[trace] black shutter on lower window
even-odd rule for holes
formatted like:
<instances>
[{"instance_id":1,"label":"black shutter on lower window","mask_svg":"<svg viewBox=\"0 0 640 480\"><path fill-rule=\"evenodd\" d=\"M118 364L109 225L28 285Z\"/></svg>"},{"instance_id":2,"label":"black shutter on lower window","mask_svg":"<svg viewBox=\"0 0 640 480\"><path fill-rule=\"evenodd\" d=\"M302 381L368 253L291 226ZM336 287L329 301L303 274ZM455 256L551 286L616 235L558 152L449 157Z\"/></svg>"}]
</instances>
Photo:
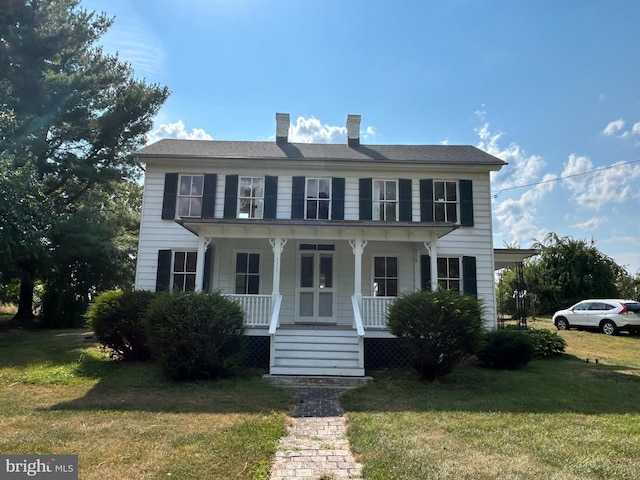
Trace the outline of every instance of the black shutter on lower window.
<instances>
[{"instance_id":1,"label":"black shutter on lower window","mask_svg":"<svg viewBox=\"0 0 640 480\"><path fill-rule=\"evenodd\" d=\"M235 219L237 214L238 183L238 175L226 175L225 182L224 219Z\"/></svg>"},{"instance_id":2,"label":"black shutter on lower window","mask_svg":"<svg viewBox=\"0 0 640 480\"><path fill-rule=\"evenodd\" d=\"M421 222L433 223L434 219L433 196L433 179L421 179L419 183L420 185L420 202Z\"/></svg>"},{"instance_id":3,"label":"black shutter on lower window","mask_svg":"<svg viewBox=\"0 0 640 480\"><path fill-rule=\"evenodd\" d=\"M399 221L406 222L412 222L412 179L399 179Z\"/></svg>"},{"instance_id":4,"label":"black shutter on lower window","mask_svg":"<svg viewBox=\"0 0 640 480\"><path fill-rule=\"evenodd\" d=\"M463 278L463 293L473 295L477 295L477 286L476 263L476 257L468 256L463 256L462 260Z\"/></svg>"},{"instance_id":5,"label":"black shutter on lower window","mask_svg":"<svg viewBox=\"0 0 640 480\"><path fill-rule=\"evenodd\" d=\"M370 178L359 179L359 220L372 220L372 179Z\"/></svg>"},{"instance_id":6,"label":"black shutter on lower window","mask_svg":"<svg viewBox=\"0 0 640 480\"><path fill-rule=\"evenodd\" d=\"M215 206L215 202L217 182L217 174L205 174L204 177L203 198L202 203L202 211L201 218L214 218Z\"/></svg>"},{"instance_id":7,"label":"black shutter on lower window","mask_svg":"<svg viewBox=\"0 0 640 480\"><path fill-rule=\"evenodd\" d=\"M264 208L263 219L276 219L277 213L277 200L278 176L265 176L264 204Z\"/></svg>"},{"instance_id":8,"label":"black shutter on lower window","mask_svg":"<svg viewBox=\"0 0 640 480\"><path fill-rule=\"evenodd\" d=\"M420 286L421 290L426 291L431 291L431 273L430 269L431 265L430 260L430 255L420 255L420 274L421 282Z\"/></svg>"},{"instance_id":9,"label":"black shutter on lower window","mask_svg":"<svg viewBox=\"0 0 640 480\"><path fill-rule=\"evenodd\" d=\"M164 291L170 289L171 272L172 250L159 250L158 253L157 269L156 280L156 292Z\"/></svg>"},{"instance_id":10,"label":"black shutter on lower window","mask_svg":"<svg viewBox=\"0 0 640 480\"><path fill-rule=\"evenodd\" d=\"M473 197L472 180L459 180L460 200L460 222L462 226L474 226Z\"/></svg>"},{"instance_id":11,"label":"black shutter on lower window","mask_svg":"<svg viewBox=\"0 0 640 480\"><path fill-rule=\"evenodd\" d=\"M166 173L165 177L163 199L161 219L174 220L175 218L175 213L177 198L178 181L179 173Z\"/></svg>"},{"instance_id":12,"label":"black shutter on lower window","mask_svg":"<svg viewBox=\"0 0 640 480\"><path fill-rule=\"evenodd\" d=\"M206 292L210 290L210 282L212 262L212 246L211 243L205 252L204 261L204 268L203 283L202 290Z\"/></svg>"},{"instance_id":13,"label":"black shutter on lower window","mask_svg":"<svg viewBox=\"0 0 640 480\"><path fill-rule=\"evenodd\" d=\"M305 176L294 176L292 179L292 196L291 219L304 219L305 183Z\"/></svg>"},{"instance_id":14,"label":"black shutter on lower window","mask_svg":"<svg viewBox=\"0 0 640 480\"><path fill-rule=\"evenodd\" d=\"M345 194L345 178L334 177L336 178L332 178L332 182L331 215L331 220L344 220Z\"/></svg>"}]
</instances>

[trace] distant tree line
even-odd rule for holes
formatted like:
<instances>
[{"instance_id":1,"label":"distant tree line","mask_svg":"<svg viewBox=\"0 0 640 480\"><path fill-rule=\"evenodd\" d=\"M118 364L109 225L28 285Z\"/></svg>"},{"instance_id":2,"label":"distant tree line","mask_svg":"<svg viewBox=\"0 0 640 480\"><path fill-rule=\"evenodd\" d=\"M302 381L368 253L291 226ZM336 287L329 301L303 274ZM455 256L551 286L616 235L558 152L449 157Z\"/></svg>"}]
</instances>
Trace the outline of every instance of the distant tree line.
<instances>
[{"instance_id":1,"label":"distant tree line","mask_svg":"<svg viewBox=\"0 0 640 480\"><path fill-rule=\"evenodd\" d=\"M526 290L527 300L527 314L547 315L587 298L619 298L640 300L640 272L636 272L635 277L609 257L598 250L594 241L578 240L568 237L560 237L554 233L550 233L541 241L536 241L532 247L539 250L539 255L523 261L523 285L519 285L515 268L505 269L501 274L500 285L498 289L498 304L502 306L503 312L512 315L516 314L516 305L515 292Z\"/></svg>"}]
</instances>

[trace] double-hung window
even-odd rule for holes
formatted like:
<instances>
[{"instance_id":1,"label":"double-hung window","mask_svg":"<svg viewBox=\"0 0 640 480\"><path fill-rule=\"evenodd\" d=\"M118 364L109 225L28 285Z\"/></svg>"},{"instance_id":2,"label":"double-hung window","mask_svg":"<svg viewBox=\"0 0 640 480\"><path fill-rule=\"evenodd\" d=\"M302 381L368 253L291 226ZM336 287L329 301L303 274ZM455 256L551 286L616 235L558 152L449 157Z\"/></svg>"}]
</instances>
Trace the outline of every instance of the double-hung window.
<instances>
[{"instance_id":1,"label":"double-hung window","mask_svg":"<svg viewBox=\"0 0 640 480\"><path fill-rule=\"evenodd\" d=\"M456 257L437 257L437 268L438 286L443 289L455 291L461 291L461 278L460 259Z\"/></svg>"},{"instance_id":2,"label":"double-hung window","mask_svg":"<svg viewBox=\"0 0 640 480\"><path fill-rule=\"evenodd\" d=\"M398 210L397 181L393 180L373 180L372 209L372 219L378 221L389 221L387 222L397 221L398 217Z\"/></svg>"},{"instance_id":3,"label":"double-hung window","mask_svg":"<svg viewBox=\"0 0 640 480\"><path fill-rule=\"evenodd\" d=\"M238 204L238 218L247 218L262 219L264 212L264 177L247 177L241 176L239 179Z\"/></svg>"},{"instance_id":4,"label":"double-hung window","mask_svg":"<svg viewBox=\"0 0 640 480\"><path fill-rule=\"evenodd\" d=\"M181 217L200 217L202 212L202 203L204 180L204 175L181 175L179 180L178 199L178 215Z\"/></svg>"},{"instance_id":5,"label":"double-hung window","mask_svg":"<svg viewBox=\"0 0 640 480\"><path fill-rule=\"evenodd\" d=\"M308 219L326 220L330 219L331 193L331 178L308 178L306 181L306 211L305 218Z\"/></svg>"},{"instance_id":6,"label":"double-hung window","mask_svg":"<svg viewBox=\"0 0 640 480\"><path fill-rule=\"evenodd\" d=\"M373 288L375 296L398 296L398 259L394 256L374 256L374 271Z\"/></svg>"},{"instance_id":7,"label":"double-hung window","mask_svg":"<svg viewBox=\"0 0 640 480\"><path fill-rule=\"evenodd\" d=\"M433 181L434 221L439 222L457 222L458 218L458 203L457 182L453 181Z\"/></svg>"},{"instance_id":8,"label":"double-hung window","mask_svg":"<svg viewBox=\"0 0 640 480\"><path fill-rule=\"evenodd\" d=\"M172 291L177 292L183 291L181 292L195 291L197 256L197 252L193 251L175 251L173 256L172 273Z\"/></svg>"},{"instance_id":9,"label":"double-hung window","mask_svg":"<svg viewBox=\"0 0 640 480\"><path fill-rule=\"evenodd\" d=\"M259 294L260 288L260 253L237 252L236 255L235 278L235 294Z\"/></svg>"}]
</instances>

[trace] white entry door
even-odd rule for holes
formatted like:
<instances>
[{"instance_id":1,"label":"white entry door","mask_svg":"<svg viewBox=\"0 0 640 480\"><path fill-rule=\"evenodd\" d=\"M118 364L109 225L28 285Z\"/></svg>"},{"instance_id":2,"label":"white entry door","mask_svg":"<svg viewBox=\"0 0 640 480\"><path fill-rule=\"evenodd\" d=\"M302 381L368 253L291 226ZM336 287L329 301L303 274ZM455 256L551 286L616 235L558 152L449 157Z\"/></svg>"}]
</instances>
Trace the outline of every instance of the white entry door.
<instances>
[{"instance_id":1,"label":"white entry door","mask_svg":"<svg viewBox=\"0 0 640 480\"><path fill-rule=\"evenodd\" d=\"M299 263L297 283L298 287L297 304L297 318L299 322L316 323L335 323L335 298L334 255L335 246L331 244L299 244Z\"/></svg>"}]
</instances>

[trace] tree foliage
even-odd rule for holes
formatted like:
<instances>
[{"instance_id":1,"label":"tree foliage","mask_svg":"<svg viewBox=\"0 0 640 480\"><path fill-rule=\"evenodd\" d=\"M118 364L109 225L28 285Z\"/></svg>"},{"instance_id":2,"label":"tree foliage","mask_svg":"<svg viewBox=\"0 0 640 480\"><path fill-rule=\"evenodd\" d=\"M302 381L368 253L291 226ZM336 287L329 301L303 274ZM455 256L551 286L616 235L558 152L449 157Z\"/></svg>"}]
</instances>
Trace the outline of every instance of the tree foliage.
<instances>
[{"instance_id":1,"label":"tree foliage","mask_svg":"<svg viewBox=\"0 0 640 480\"><path fill-rule=\"evenodd\" d=\"M64 284L69 275L68 254L75 242L79 242L79 250L105 247L105 240L96 238L102 233L98 219L90 217L89 211L96 202L91 197L93 190L107 191L119 182L136 180L139 167L130 153L144 143L146 133L152 126L153 118L168 96L167 88L137 80L131 67L114 55L105 54L96 43L111 25L113 19L80 8L78 0L6 0L0 18L0 154L3 178L9 172L7 183L14 198L22 198L22 204L15 214L3 215L4 225L0 248L12 251L2 270L22 279L18 316L30 317L34 279L46 273L47 290ZM80 226L84 221L89 222L83 235ZM39 241L48 248L39 249ZM103 250L104 257L112 252Z\"/></svg>"}]
</instances>

